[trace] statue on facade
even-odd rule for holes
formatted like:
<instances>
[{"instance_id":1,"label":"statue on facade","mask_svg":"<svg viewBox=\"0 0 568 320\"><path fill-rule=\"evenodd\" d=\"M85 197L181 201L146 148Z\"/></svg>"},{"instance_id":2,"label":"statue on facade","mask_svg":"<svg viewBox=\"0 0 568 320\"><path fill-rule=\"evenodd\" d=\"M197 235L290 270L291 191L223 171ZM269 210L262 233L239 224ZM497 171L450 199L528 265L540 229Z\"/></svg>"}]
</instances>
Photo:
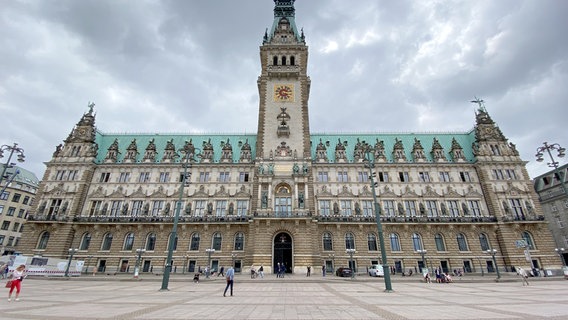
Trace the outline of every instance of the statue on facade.
<instances>
[{"instance_id":1,"label":"statue on facade","mask_svg":"<svg viewBox=\"0 0 568 320\"><path fill-rule=\"evenodd\" d=\"M261 203L261 207L262 209L266 209L268 204L268 199L267 192L265 191L262 192Z\"/></svg>"},{"instance_id":2,"label":"statue on facade","mask_svg":"<svg viewBox=\"0 0 568 320\"><path fill-rule=\"evenodd\" d=\"M191 213L191 203L189 200L186 205L185 210L186 215L190 215Z\"/></svg>"},{"instance_id":3,"label":"statue on facade","mask_svg":"<svg viewBox=\"0 0 568 320\"><path fill-rule=\"evenodd\" d=\"M337 203L338 202L334 202L333 207L333 211L335 215L339 214L339 207Z\"/></svg>"},{"instance_id":4,"label":"statue on facade","mask_svg":"<svg viewBox=\"0 0 568 320\"><path fill-rule=\"evenodd\" d=\"M229 210L228 208L229 215L233 215L234 211L234 203L231 202L229 205Z\"/></svg>"},{"instance_id":5,"label":"statue on facade","mask_svg":"<svg viewBox=\"0 0 568 320\"><path fill-rule=\"evenodd\" d=\"M300 169L297 163L294 163L293 168L293 172L294 174L298 174Z\"/></svg>"},{"instance_id":6,"label":"statue on facade","mask_svg":"<svg viewBox=\"0 0 568 320\"><path fill-rule=\"evenodd\" d=\"M258 173L260 174L264 174L264 165L262 164L260 164L258 168Z\"/></svg>"},{"instance_id":7,"label":"statue on facade","mask_svg":"<svg viewBox=\"0 0 568 320\"><path fill-rule=\"evenodd\" d=\"M213 206L211 202L210 201L207 205L207 210L208 214L212 214L213 208Z\"/></svg>"},{"instance_id":8,"label":"statue on facade","mask_svg":"<svg viewBox=\"0 0 568 320\"><path fill-rule=\"evenodd\" d=\"M299 208L303 209L304 207L304 193L302 192L300 192L298 198L299 204Z\"/></svg>"},{"instance_id":9,"label":"statue on facade","mask_svg":"<svg viewBox=\"0 0 568 320\"><path fill-rule=\"evenodd\" d=\"M274 164L270 163L268 166L268 174L270 175L274 174Z\"/></svg>"}]
</instances>

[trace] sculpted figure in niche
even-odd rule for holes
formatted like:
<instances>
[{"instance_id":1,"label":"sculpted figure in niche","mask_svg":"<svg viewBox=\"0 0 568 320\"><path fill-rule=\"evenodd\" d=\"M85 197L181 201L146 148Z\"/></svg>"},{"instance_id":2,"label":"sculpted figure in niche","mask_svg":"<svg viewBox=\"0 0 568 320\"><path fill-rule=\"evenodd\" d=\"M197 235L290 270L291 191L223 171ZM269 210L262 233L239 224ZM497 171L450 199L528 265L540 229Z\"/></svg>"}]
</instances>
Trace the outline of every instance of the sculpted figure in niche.
<instances>
[{"instance_id":1,"label":"sculpted figure in niche","mask_svg":"<svg viewBox=\"0 0 568 320\"><path fill-rule=\"evenodd\" d=\"M273 165L272 163L268 165L268 174L272 175L274 172L274 163Z\"/></svg>"},{"instance_id":2,"label":"sculpted figure in niche","mask_svg":"<svg viewBox=\"0 0 568 320\"><path fill-rule=\"evenodd\" d=\"M149 211L149 203L145 203L143 209L143 213L144 215L148 215Z\"/></svg>"},{"instance_id":3,"label":"sculpted figure in niche","mask_svg":"<svg viewBox=\"0 0 568 320\"><path fill-rule=\"evenodd\" d=\"M185 211L186 215L190 215L191 213L191 202L189 202L186 204Z\"/></svg>"},{"instance_id":4,"label":"sculpted figure in niche","mask_svg":"<svg viewBox=\"0 0 568 320\"><path fill-rule=\"evenodd\" d=\"M230 203L229 206L229 214L232 215L233 215L234 211L234 203Z\"/></svg>"},{"instance_id":5,"label":"sculpted figure in niche","mask_svg":"<svg viewBox=\"0 0 568 320\"><path fill-rule=\"evenodd\" d=\"M293 169L293 173L296 174L298 174L300 169L297 163L294 163Z\"/></svg>"},{"instance_id":6,"label":"sculpted figure in niche","mask_svg":"<svg viewBox=\"0 0 568 320\"><path fill-rule=\"evenodd\" d=\"M126 215L128 211L128 203L125 203L122 208L122 215Z\"/></svg>"},{"instance_id":7,"label":"sculpted figure in niche","mask_svg":"<svg viewBox=\"0 0 568 320\"><path fill-rule=\"evenodd\" d=\"M334 202L333 207L333 211L335 215L339 214L339 207L337 203L338 202Z\"/></svg>"},{"instance_id":8,"label":"sculpted figure in niche","mask_svg":"<svg viewBox=\"0 0 568 320\"><path fill-rule=\"evenodd\" d=\"M303 209L304 207L304 196L303 192L300 192L299 195L299 208Z\"/></svg>"},{"instance_id":9,"label":"sculpted figure in niche","mask_svg":"<svg viewBox=\"0 0 568 320\"><path fill-rule=\"evenodd\" d=\"M258 168L258 173L260 174L264 174L264 168L263 164L260 164Z\"/></svg>"},{"instance_id":10,"label":"sculpted figure in niche","mask_svg":"<svg viewBox=\"0 0 568 320\"><path fill-rule=\"evenodd\" d=\"M267 208L268 201L267 192L265 191L262 192L261 202L262 206L261 208L265 209L266 208Z\"/></svg>"},{"instance_id":11,"label":"sculpted figure in niche","mask_svg":"<svg viewBox=\"0 0 568 320\"><path fill-rule=\"evenodd\" d=\"M211 214L213 209L213 206L211 202L210 201L207 205L207 210L208 214Z\"/></svg>"},{"instance_id":12,"label":"sculpted figure in niche","mask_svg":"<svg viewBox=\"0 0 568 320\"><path fill-rule=\"evenodd\" d=\"M167 203L164 210L164 214L167 216L169 215L170 209L170 203Z\"/></svg>"},{"instance_id":13,"label":"sculpted figure in niche","mask_svg":"<svg viewBox=\"0 0 568 320\"><path fill-rule=\"evenodd\" d=\"M306 174L308 173L308 166L305 164L303 164L303 173Z\"/></svg>"},{"instance_id":14,"label":"sculpted figure in niche","mask_svg":"<svg viewBox=\"0 0 568 320\"><path fill-rule=\"evenodd\" d=\"M361 213L361 209L358 201L357 203L356 201L355 206L355 211L356 215L360 215Z\"/></svg>"}]
</instances>

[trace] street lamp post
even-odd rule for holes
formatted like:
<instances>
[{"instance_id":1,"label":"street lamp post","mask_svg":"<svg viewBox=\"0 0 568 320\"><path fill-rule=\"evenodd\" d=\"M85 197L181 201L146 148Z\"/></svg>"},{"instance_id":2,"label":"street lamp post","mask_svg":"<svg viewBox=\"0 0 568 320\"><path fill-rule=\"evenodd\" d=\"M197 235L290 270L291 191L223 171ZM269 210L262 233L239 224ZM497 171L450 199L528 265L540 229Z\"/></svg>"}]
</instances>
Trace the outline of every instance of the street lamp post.
<instances>
[{"instance_id":1,"label":"street lamp post","mask_svg":"<svg viewBox=\"0 0 568 320\"><path fill-rule=\"evenodd\" d=\"M354 254L356 250L354 249L346 249L346 254L347 252L350 256L350 268L352 268L351 276L352 280L355 276L355 273L353 259L353 254Z\"/></svg>"},{"instance_id":2,"label":"street lamp post","mask_svg":"<svg viewBox=\"0 0 568 320\"><path fill-rule=\"evenodd\" d=\"M425 249L420 249L416 251L420 254L421 254L422 262L422 268L426 267L425 256L427 252L427 250Z\"/></svg>"},{"instance_id":3,"label":"street lamp post","mask_svg":"<svg viewBox=\"0 0 568 320\"><path fill-rule=\"evenodd\" d=\"M564 266L565 268L566 264L564 257L564 254L565 248L555 248L555 251L559 256L561 260L563 268Z\"/></svg>"},{"instance_id":4,"label":"street lamp post","mask_svg":"<svg viewBox=\"0 0 568 320\"><path fill-rule=\"evenodd\" d=\"M211 272L211 256L215 251L216 250L212 248L208 248L204 251L206 251L208 255L208 262L207 267L206 278L209 278L209 276Z\"/></svg>"},{"instance_id":5,"label":"street lamp post","mask_svg":"<svg viewBox=\"0 0 568 320\"><path fill-rule=\"evenodd\" d=\"M497 263L496 259L496 255L497 251L496 249L489 249L485 251L492 256L493 263L496 270L497 277L496 280L497 282L501 277Z\"/></svg>"},{"instance_id":6,"label":"street lamp post","mask_svg":"<svg viewBox=\"0 0 568 320\"><path fill-rule=\"evenodd\" d=\"M175 241L177 237L177 227L180 213L181 209L184 187L186 184L186 180L189 178L188 173L188 167L191 171L191 161L194 155L194 153L190 150L185 150L185 161L183 164L184 171L180 184L179 198L177 203L175 212L173 225L171 234L169 239L168 252L165 269L164 270L162 282L161 291L167 291L168 287L169 279L172 267L172 263L173 253Z\"/></svg>"},{"instance_id":7,"label":"street lamp post","mask_svg":"<svg viewBox=\"0 0 568 320\"><path fill-rule=\"evenodd\" d=\"M7 169L13 167L11 166L16 165L10 163L12 157L16 152L18 159L17 157L18 162L24 162L25 160L24 150L22 148L18 147L18 143L14 143L13 146L5 145L0 146L0 158L3 158L3 155L4 151L10 151L10 153L0 176L0 186L4 177Z\"/></svg>"},{"instance_id":8,"label":"street lamp post","mask_svg":"<svg viewBox=\"0 0 568 320\"><path fill-rule=\"evenodd\" d=\"M388 264L385 245L382 225L381 220L381 210L377 199L376 190L376 184L374 181L376 174L373 169L374 169L374 161L371 161L370 153L371 149L369 145L366 145L365 156L366 166L368 167L370 175L370 180L373 197L374 205L375 216L378 232L379 241L381 252L382 263L383 267L385 287L385 292L393 292L392 288L390 276L390 268Z\"/></svg>"},{"instance_id":9,"label":"street lamp post","mask_svg":"<svg viewBox=\"0 0 568 320\"><path fill-rule=\"evenodd\" d=\"M558 143L548 144L548 142L544 142L542 147L537 148L536 158L537 162L543 162L543 152L546 151L551 159L551 162L547 163L548 166L554 168L555 174L560 181L561 186L564 194L568 195L566 187L564 183L564 179L560 174L559 169L558 171L559 162L555 161L553 156L551 150L558 150L558 157L561 158L565 156L565 148L561 147Z\"/></svg>"},{"instance_id":10,"label":"street lamp post","mask_svg":"<svg viewBox=\"0 0 568 320\"><path fill-rule=\"evenodd\" d=\"M68 248L69 255L69 259L66 268L64 276L67 277L69 277L69 271L73 256L78 250L77 248L70 248L69 250Z\"/></svg>"},{"instance_id":11,"label":"street lamp post","mask_svg":"<svg viewBox=\"0 0 568 320\"><path fill-rule=\"evenodd\" d=\"M134 277L136 280L139 276L139 271L141 259L142 254L146 251L145 249L141 248L137 249L136 250L137 256L135 268L134 273Z\"/></svg>"}]
</instances>

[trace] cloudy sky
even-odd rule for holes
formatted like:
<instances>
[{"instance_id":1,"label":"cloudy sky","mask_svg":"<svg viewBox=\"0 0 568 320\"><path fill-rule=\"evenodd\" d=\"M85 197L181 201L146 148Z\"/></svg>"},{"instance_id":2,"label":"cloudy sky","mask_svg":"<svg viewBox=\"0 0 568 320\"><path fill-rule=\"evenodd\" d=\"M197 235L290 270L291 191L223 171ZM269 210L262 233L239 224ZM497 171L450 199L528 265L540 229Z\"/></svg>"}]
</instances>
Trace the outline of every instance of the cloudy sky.
<instances>
[{"instance_id":1,"label":"cloudy sky","mask_svg":"<svg viewBox=\"0 0 568 320\"><path fill-rule=\"evenodd\" d=\"M0 0L0 144L19 143L26 155L25 167L41 178L55 147L65 139L87 108L88 102L95 102L97 128L103 132L220 133L255 133L257 125L258 95L256 80L260 73L259 48L266 28L273 24L273 0L220 0L202 1L114 0L78 1ZM510 141L516 144L532 178L549 170L546 164L534 162L535 150L545 141L558 143L568 148L566 129L568 112L568 1L553 0L447 1L298 0L295 5L297 26L304 29L310 54L308 72L312 81L309 105L311 132L422 132L469 131L474 125L475 105L469 102L476 96L484 100L488 111Z\"/></svg>"}]
</instances>

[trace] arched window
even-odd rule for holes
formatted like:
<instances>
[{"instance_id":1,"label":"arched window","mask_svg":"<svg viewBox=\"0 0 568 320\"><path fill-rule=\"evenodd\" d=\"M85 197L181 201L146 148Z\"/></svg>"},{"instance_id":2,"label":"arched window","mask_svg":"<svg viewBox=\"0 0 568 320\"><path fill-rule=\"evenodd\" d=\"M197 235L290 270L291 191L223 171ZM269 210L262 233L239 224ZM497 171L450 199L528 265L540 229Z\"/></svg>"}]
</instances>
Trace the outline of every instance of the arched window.
<instances>
[{"instance_id":1,"label":"arched window","mask_svg":"<svg viewBox=\"0 0 568 320\"><path fill-rule=\"evenodd\" d=\"M282 56L281 60L282 58L282 64L284 67L287 63L287 59L286 56Z\"/></svg>"},{"instance_id":2,"label":"arched window","mask_svg":"<svg viewBox=\"0 0 568 320\"><path fill-rule=\"evenodd\" d=\"M156 240L156 235L153 233L149 233L146 240L146 250L149 251L153 251L155 250Z\"/></svg>"},{"instance_id":3,"label":"arched window","mask_svg":"<svg viewBox=\"0 0 568 320\"><path fill-rule=\"evenodd\" d=\"M294 66L295 64L295 58L296 57L292 56L290 58L290 65Z\"/></svg>"},{"instance_id":4,"label":"arched window","mask_svg":"<svg viewBox=\"0 0 568 320\"><path fill-rule=\"evenodd\" d=\"M50 233L46 231L45 231L40 235L39 240L37 247L37 249L45 249L47 248L48 240L49 242Z\"/></svg>"},{"instance_id":5,"label":"arched window","mask_svg":"<svg viewBox=\"0 0 568 320\"><path fill-rule=\"evenodd\" d=\"M466 236L462 233L458 233L456 240L457 238L458 247L459 251L469 251Z\"/></svg>"},{"instance_id":6,"label":"arched window","mask_svg":"<svg viewBox=\"0 0 568 320\"><path fill-rule=\"evenodd\" d=\"M423 250L423 246L421 237L419 234L415 233L413 233L412 236L412 240L414 251Z\"/></svg>"},{"instance_id":7,"label":"arched window","mask_svg":"<svg viewBox=\"0 0 568 320\"><path fill-rule=\"evenodd\" d=\"M445 245L445 241L443 235L439 233L435 235L435 242L437 251L446 251Z\"/></svg>"},{"instance_id":8,"label":"arched window","mask_svg":"<svg viewBox=\"0 0 568 320\"><path fill-rule=\"evenodd\" d=\"M390 239L391 251L401 251L401 249L400 240L398 234L392 233L389 237Z\"/></svg>"},{"instance_id":9,"label":"arched window","mask_svg":"<svg viewBox=\"0 0 568 320\"><path fill-rule=\"evenodd\" d=\"M346 233L345 238L345 248L348 249L355 249L354 235L351 233Z\"/></svg>"},{"instance_id":10,"label":"arched window","mask_svg":"<svg viewBox=\"0 0 568 320\"><path fill-rule=\"evenodd\" d=\"M377 239L375 235L373 233L369 233L368 236L368 250L371 251L378 251L377 243Z\"/></svg>"},{"instance_id":11,"label":"arched window","mask_svg":"<svg viewBox=\"0 0 568 320\"><path fill-rule=\"evenodd\" d=\"M88 250L90 245L91 239L91 234L89 233L85 233L82 238L81 241L81 243L79 249L82 250Z\"/></svg>"},{"instance_id":12,"label":"arched window","mask_svg":"<svg viewBox=\"0 0 568 320\"><path fill-rule=\"evenodd\" d=\"M220 233L216 233L213 235L212 248L216 250L221 250L222 244L222 237Z\"/></svg>"},{"instance_id":13,"label":"arched window","mask_svg":"<svg viewBox=\"0 0 568 320\"><path fill-rule=\"evenodd\" d=\"M193 251L198 251L199 249L200 241L200 237L199 233L193 233L191 237L190 246L190 250Z\"/></svg>"},{"instance_id":14,"label":"arched window","mask_svg":"<svg viewBox=\"0 0 568 320\"><path fill-rule=\"evenodd\" d=\"M174 251L177 250L178 236L176 232L176 235L173 241L173 245L172 247ZM172 234L171 232L168 238L168 247L169 247L171 239L172 235L173 237L173 232Z\"/></svg>"},{"instance_id":15,"label":"arched window","mask_svg":"<svg viewBox=\"0 0 568 320\"><path fill-rule=\"evenodd\" d=\"M490 249L491 249L487 235L483 233L480 233L479 236L480 246L482 251L486 251Z\"/></svg>"},{"instance_id":16,"label":"arched window","mask_svg":"<svg viewBox=\"0 0 568 320\"><path fill-rule=\"evenodd\" d=\"M244 234L241 232L237 232L239 233L236 233L234 241L234 250L236 250L240 251L244 250Z\"/></svg>"},{"instance_id":17,"label":"arched window","mask_svg":"<svg viewBox=\"0 0 568 320\"><path fill-rule=\"evenodd\" d=\"M134 233L128 233L125 238L124 240L123 249L125 251L131 251L133 248L134 240L135 238Z\"/></svg>"},{"instance_id":18,"label":"arched window","mask_svg":"<svg viewBox=\"0 0 568 320\"><path fill-rule=\"evenodd\" d=\"M522 234L522 238L526 243L527 245L530 250L535 250L535 246L532 235L527 231L524 231Z\"/></svg>"},{"instance_id":19,"label":"arched window","mask_svg":"<svg viewBox=\"0 0 568 320\"><path fill-rule=\"evenodd\" d=\"M323 250L326 251L332 251L333 249L333 245L332 234L328 232L327 232L323 234Z\"/></svg>"},{"instance_id":20,"label":"arched window","mask_svg":"<svg viewBox=\"0 0 568 320\"><path fill-rule=\"evenodd\" d=\"M101 250L107 251L111 249L111 248L113 237L112 233L106 233L103 237L103 241L102 243Z\"/></svg>"},{"instance_id":21,"label":"arched window","mask_svg":"<svg viewBox=\"0 0 568 320\"><path fill-rule=\"evenodd\" d=\"M275 56L273 58L273 64L274 66L278 65L278 58L279 57Z\"/></svg>"}]
</instances>

